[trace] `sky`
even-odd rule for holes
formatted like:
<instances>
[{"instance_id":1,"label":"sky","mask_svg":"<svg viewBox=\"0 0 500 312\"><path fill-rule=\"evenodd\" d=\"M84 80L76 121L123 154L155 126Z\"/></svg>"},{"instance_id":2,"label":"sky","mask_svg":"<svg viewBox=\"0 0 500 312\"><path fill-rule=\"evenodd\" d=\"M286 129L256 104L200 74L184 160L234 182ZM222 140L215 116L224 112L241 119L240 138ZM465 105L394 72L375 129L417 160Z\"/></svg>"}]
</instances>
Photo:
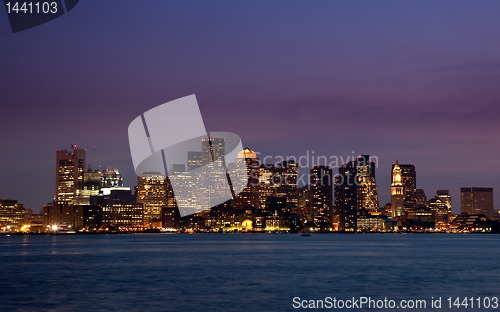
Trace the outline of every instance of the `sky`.
<instances>
[{"instance_id":1,"label":"sky","mask_svg":"<svg viewBox=\"0 0 500 312\"><path fill-rule=\"evenodd\" d=\"M495 155L500 155L500 2L493 1L175 1L85 0L62 17L23 32L11 33L6 12L0 13L0 199L15 199L36 211L53 199L55 191L55 149L70 149L72 143L86 150L89 162L95 145L93 168L119 168L126 186L135 186L137 181L130 154L127 129L132 120L147 110L180 97L196 94L207 131L235 132L241 137L243 144L265 156L300 156L308 154L343 157L368 153L378 158L376 176L381 206L390 201L390 173L393 162L416 165L417 188L423 188L430 199L441 189L450 190L454 213L460 212L460 187L493 187L495 210L500 205L499 170Z\"/></svg>"}]
</instances>

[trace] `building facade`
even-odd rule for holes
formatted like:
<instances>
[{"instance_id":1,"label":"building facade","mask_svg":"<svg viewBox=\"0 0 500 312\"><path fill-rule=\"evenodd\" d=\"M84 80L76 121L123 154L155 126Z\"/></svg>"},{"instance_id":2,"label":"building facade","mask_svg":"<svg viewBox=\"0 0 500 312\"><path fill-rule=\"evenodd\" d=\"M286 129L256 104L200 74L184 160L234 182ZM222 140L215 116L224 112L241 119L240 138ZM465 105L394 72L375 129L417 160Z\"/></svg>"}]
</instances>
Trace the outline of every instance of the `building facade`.
<instances>
[{"instance_id":1,"label":"building facade","mask_svg":"<svg viewBox=\"0 0 500 312\"><path fill-rule=\"evenodd\" d=\"M345 163L339 168L339 174L336 178L335 185L335 211L339 219L337 228L341 231L357 231L357 221L359 216L365 216L370 213L373 214L378 214L379 209L378 192L375 177L375 169L376 165L374 161L370 160L370 155L361 155L356 160Z\"/></svg>"},{"instance_id":2,"label":"building facade","mask_svg":"<svg viewBox=\"0 0 500 312\"><path fill-rule=\"evenodd\" d=\"M399 191L401 191L403 196L402 210L401 215L405 215L407 211L416 209L416 175L415 166L412 164L399 164L397 161L392 167L392 182L391 187L394 183L399 186L400 183L403 188L400 190L399 188L395 189L396 191L397 198L399 201ZM401 208L398 204L396 214L400 214L399 210ZM401 179L396 181L394 180L396 176ZM400 205L402 203L396 202ZM391 194L392 196L392 189Z\"/></svg>"},{"instance_id":3,"label":"building facade","mask_svg":"<svg viewBox=\"0 0 500 312\"><path fill-rule=\"evenodd\" d=\"M56 150L56 176L55 199L56 203L72 204L75 202L75 198L82 194L84 181L84 174L86 159L86 149L79 149L74 145L72 151L64 150Z\"/></svg>"},{"instance_id":4,"label":"building facade","mask_svg":"<svg viewBox=\"0 0 500 312\"><path fill-rule=\"evenodd\" d=\"M483 214L487 216L488 218L493 219L494 215L493 202L493 188L475 187L468 187L466 188L461 188L461 213L463 214L476 215Z\"/></svg>"},{"instance_id":5,"label":"building facade","mask_svg":"<svg viewBox=\"0 0 500 312\"><path fill-rule=\"evenodd\" d=\"M161 227L161 209L167 205L167 197L166 176L158 172L146 172L138 176L137 195L137 203L143 204L143 223L144 227L153 228Z\"/></svg>"},{"instance_id":6,"label":"building facade","mask_svg":"<svg viewBox=\"0 0 500 312\"><path fill-rule=\"evenodd\" d=\"M404 215L404 189L402 181L402 174L401 169L397 161L392 167L392 171L391 196L391 201L392 217L399 217Z\"/></svg>"},{"instance_id":7,"label":"building facade","mask_svg":"<svg viewBox=\"0 0 500 312\"><path fill-rule=\"evenodd\" d=\"M25 210L23 205L17 203L17 200L6 200L0 199L0 231L13 231L19 229L23 224L25 217Z\"/></svg>"},{"instance_id":8,"label":"building facade","mask_svg":"<svg viewBox=\"0 0 500 312\"><path fill-rule=\"evenodd\" d=\"M102 206L102 227L108 228L112 227L118 230L131 229L129 230L135 229L142 228L143 224L143 203L103 203Z\"/></svg>"},{"instance_id":9,"label":"building facade","mask_svg":"<svg viewBox=\"0 0 500 312\"><path fill-rule=\"evenodd\" d=\"M332 224L333 184L332 168L331 170L328 166L315 166L310 171L310 182L309 186L311 199L311 204L313 217L313 221L318 224L321 223L325 223Z\"/></svg>"}]
</instances>

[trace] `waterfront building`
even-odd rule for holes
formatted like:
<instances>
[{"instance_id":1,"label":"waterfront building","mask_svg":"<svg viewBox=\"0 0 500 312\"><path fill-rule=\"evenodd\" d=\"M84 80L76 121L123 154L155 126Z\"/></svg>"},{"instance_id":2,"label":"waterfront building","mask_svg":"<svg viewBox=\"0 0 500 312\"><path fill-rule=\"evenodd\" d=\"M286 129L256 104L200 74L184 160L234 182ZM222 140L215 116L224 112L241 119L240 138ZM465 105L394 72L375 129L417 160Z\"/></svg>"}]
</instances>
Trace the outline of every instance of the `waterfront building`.
<instances>
[{"instance_id":1,"label":"waterfront building","mask_svg":"<svg viewBox=\"0 0 500 312\"><path fill-rule=\"evenodd\" d=\"M84 227L84 210L86 206L82 205L68 205L54 204L56 205L44 206L41 213L43 215L44 221L43 226L46 231L57 230L64 228L64 229L78 231Z\"/></svg>"},{"instance_id":2,"label":"waterfront building","mask_svg":"<svg viewBox=\"0 0 500 312\"><path fill-rule=\"evenodd\" d=\"M356 160L345 163L339 168L339 173L336 177L335 186L335 211L338 216L338 229L342 231L356 231L357 227L357 221L360 216L365 216L369 214L379 214L379 208L378 193L375 176L375 169L376 165L374 161L370 160L370 155L361 155Z\"/></svg>"},{"instance_id":3,"label":"waterfront building","mask_svg":"<svg viewBox=\"0 0 500 312\"><path fill-rule=\"evenodd\" d=\"M327 166L315 166L310 171L310 181L309 188L311 197L311 201L313 220L316 224L323 223L330 224L331 226L332 220L333 187L333 181L332 170Z\"/></svg>"},{"instance_id":4,"label":"waterfront building","mask_svg":"<svg viewBox=\"0 0 500 312\"><path fill-rule=\"evenodd\" d=\"M106 203L102 204L102 228L115 228L116 230L137 229L142 228L143 224L143 203L133 203L111 202Z\"/></svg>"},{"instance_id":5,"label":"waterfront building","mask_svg":"<svg viewBox=\"0 0 500 312\"><path fill-rule=\"evenodd\" d=\"M25 210L22 204L18 204L17 200L6 200L0 199L0 231L13 231L19 229L23 224L25 217Z\"/></svg>"},{"instance_id":6,"label":"waterfront building","mask_svg":"<svg viewBox=\"0 0 500 312\"><path fill-rule=\"evenodd\" d=\"M397 160L395 165L393 165L392 170L391 196L391 203L392 217L401 217L404 213L404 186L403 188L401 169Z\"/></svg>"},{"instance_id":7,"label":"waterfront building","mask_svg":"<svg viewBox=\"0 0 500 312\"><path fill-rule=\"evenodd\" d=\"M243 209L249 206L256 208L258 208L260 203L259 200L259 191L260 187L259 178L259 164L260 162L255 152L249 148L245 148L244 150L239 152L238 156L235 160L235 172L231 175L237 179L243 179L240 181L248 181L247 183L243 183L247 186L239 193L235 194L234 203L234 209Z\"/></svg>"},{"instance_id":8,"label":"waterfront building","mask_svg":"<svg viewBox=\"0 0 500 312\"><path fill-rule=\"evenodd\" d=\"M64 150L56 150L56 174L55 197L55 203L72 204L75 202L75 198L81 195L83 190L85 165L86 153L86 149L78 149L76 145L72 145L72 151Z\"/></svg>"},{"instance_id":9,"label":"waterfront building","mask_svg":"<svg viewBox=\"0 0 500 312\"><path fill-rule=\"evenodd\" d=\"M206 166L219 160L224 160L225 152L225 138L202 138L202 166Z\"/></svg>"},{"instance_id":10,"label":"waterfront building","mask_svg":"<svg viewBox=\"0 0 500 312\"><path fill-rule=\"evenodd\" d=\"M494 215L493 202L493 188L477 187L468 187L464 188L461 188L461 213L464 214L466 213L471 215L482 214L486 215L488 218L493 219Z\"/></svg>"},{"instance_id":11,"label":"waterfront building","mask_svg":"<svg viewBox=\"0 0 500 312\"><path fill-rule=\"evenodd\" d=\"M158 172L145 172L138 176L137 195L137 203L143 204L143 223L144 227L157 228L161 227L161 209L167 205L167 192L165 176Z\"/></svg>"},{"instance_id":12,"label":"waterfront building","mask_svg":"<svg viewBox=\"0 0 500 312\"><path fill-rule=\"evenodd\" d=\"M415 166L412 164L399 164L397 161L392 167L392 174L391 195L395 195L394 199L396 200L396 207L393 202L393 211L393 216L399 216L404 215L407 211L412 210L416 208L416 175ZM394 189L392 189L392 184L394 184ZM402 194L402 204L400 198ZM394 190L394 194L392 194Z\"/></svg>"}]
</instances>

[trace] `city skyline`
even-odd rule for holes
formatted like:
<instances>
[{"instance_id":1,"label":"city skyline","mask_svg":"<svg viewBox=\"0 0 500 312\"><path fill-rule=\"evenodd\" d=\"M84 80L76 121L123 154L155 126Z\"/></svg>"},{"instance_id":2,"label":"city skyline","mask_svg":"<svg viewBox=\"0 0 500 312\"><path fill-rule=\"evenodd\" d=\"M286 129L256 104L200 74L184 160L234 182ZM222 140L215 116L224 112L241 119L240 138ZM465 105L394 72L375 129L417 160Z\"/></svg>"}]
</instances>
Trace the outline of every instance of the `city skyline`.
<instances>
[{"instance_id":1,"label":"city skyline","mask_svg":"<svg viewBox=\"0 0 500 312\"><path fill-rule=\"evenodd\" d=\"M100 173L98 180L103 184L102 189L109 193L108 189L114 187L122 187L133 190L140 185L141 176L157 175L166 177L170 175L163 172L143 172L143 175L136 176L135 183L128 184L128 183L123 184L123 179L119 170L116 166L103 168L99 165L97 168L90 166L93 159L89 162L85 162L86 158L86 149L78 148L76 144L70 144L74 151L61 149L56 149L56 182L55 180L56 191L55 195L51 200L47 201L40 207L29 207L24 204L22 199L10 197L6 197L0 198L6 200L15 200L29 209L34 209L34 212L38 212L53 200L55 203L66 200L59 195L61 183L67 183L64 178L61 178L62 182L58 182L61 168L66 168L69 159L71 163L71 170L73 170L72 162L76 163L81 162L75 168L74 174L81 177L80 181L82 193L74 194L87 199L80 199L76 202L70 201L73 204L88 204L88 200L89 196L98 194L98 190L94 191L88 191L87 188L92 183L87 183L87 174ZM249 168L261 166L275 166L284 161L292 160L297 162L298 158L297 171L303 175L298 174L298 179L296 176L296 187L310 187L313 173L316 168L328 168L332 174L334 180L337 175L343 175L343 172L338 172L339 169L346 170L352 170L352 163L355 162L354 169L360 160L365 161L370 160L371 171L380 170L377 166L378 157L369 155L348 155L346 158L334 156L330 159L325 156L316 155L288 156L265 156L264 159L271 159L271 162L264 162L258 157L260 153L253 151L247 147L240 152L238 158L251 159L244 153L252 153L254 162L249 164ZM170 167L171 174L177 174L187 170L191 163L192 169L210 161L210 157L203 160L202 154L207 155L207 150L205 146L206 139L203 139L200 151L188 151L186 154L186 160L184 164L171 164ZM413 185L416 192L423 190L430 200L434 192L430 192L426 189L418 186L415 181L415 166L411 164L400 165L397 159L391 166L391 170L392 180L394 180L394 167L404 167L408 173L411 169L413 176ZM462 212L461 208L462 204L461 200L464 189L495 189L489 185L477 186L468 185L459 187L459 196L454 201L459 203L451 206L455 209L451 212L457 214ZM378 207L382 208L386 204L394 204L394 183L390 181L389 188L389 201L383 202L378 200L379 195L376 188L380 188L380 183L375 184L374 172L373 175L373 180ZM402 205L402 213L393 215L394 216L400 216L409 210L416 208L418 206L414 203L409 205ZM311 169L299 166L301 157L305 159L307 164L312 164ZM332 197L334 192L334 186L339 185L336 181L331 181ZM446 188L442 187L434 191L439 194L439 191ZM210 146L210 153L214 158L214 152ZM415 192L411 196L415 202ZM220 158L222 154L218 153L216 158ZM404 183L405 177L399 178ZM78 190L74 189L69 192L78 192ZM494 209L498 209L497 206L492 205ZM210 140L217 140L217 138L211 138ZM354 173L353 177L357 174L355 169ZM332 164L338 164L338 166L332 166ZM299 183L307 180L307 183ZM387 188L383 184L382 189ZM374 157L377 161L372 161ZM179 166L183 166L181 171ZM361 172L359 176L364 176ZM493 196L491 201L494 203ZM333 198L331 201L333 207ZM313 162L316 158L317 162ZM197 161L198 165L194 165ZM303 172L306 169L307 173Z\"/></svg>"},{"instance_id":2,"label":"city skyline","mask_svg":"<svg viewBox=\"0 0 500 312\"><path fill-rule=\"evenodd\" d=\"M13 200L0 200L0 215L2 231L40 232L69 231L76 232L140 231L211 232L297 232L303 229L324 232L365 232L420 231L498 232L498 211L493 210L493 188L475 187L461 187L460 214L452 214L452 197L447 190L438 190L429 201L424 189L416 189L417 174L414 164L392 164L391 203L379 206L375 159L365 154L338 167L316 165L309 171L308 186L298 187L298 167L295 159L282 160L278 163L261 162L256 152L247 147L239 151L234 159L225 153L225 137L199 137L202 152L186 151L184 163L170 165L170 174L149 171L138 174L134 194L129 187L124 186L119 170L93 170L91 165L86 166L86 150L73 145L71 151L56 149L56 183L54 200L42 208L40 215ZM186 172L186 163L196 167Z\"/></svg>"},{"instance_id":3,"label":"city skyline","mask_svg":"<svg viewBox=\"0 0 500 312\"><path fill-rule=\"evenodd\" d=\"M81 4L69 14L33 29L12 35L6 14L0 15L0 34L6 48L0 51L4 67L0 89L4 120L1 124L0 198L17 198L28 207L38 209L52 198L44 198L53 188L53 150L75 143L90 150L96 145L94 164L119 168L127 185L136 178L130 158L126 129L131 120L143 112L162 103L194 93L198 98L207 129L211 131L223 129L237 133L246 145L265 155L301 155L313 150L320 155L372 154L379 157L377 176L380 205L390 202L390 166L396 161L417 166L418 186L431 195L441 188L450 190L454 207L459 206L460 188L466 186L498 188L499 168L477 165L488 161L500 152L499 140L500 92L495 81L500 71L500 44L497 39L499 2L485 2L481 7L469 2L404 3L389 1L380 4L317 2L314 6L298 2L274 2L263 7L264 2L209 4L201 2L156 4L158 11L121 5L117 2L95 3L89 2ZM148 22L131 25L129 16L146 17ZM500 194L495 194L495 203L499 203ZM100 29L115 29L109 33Z\"/></svg>"}]
</instances>

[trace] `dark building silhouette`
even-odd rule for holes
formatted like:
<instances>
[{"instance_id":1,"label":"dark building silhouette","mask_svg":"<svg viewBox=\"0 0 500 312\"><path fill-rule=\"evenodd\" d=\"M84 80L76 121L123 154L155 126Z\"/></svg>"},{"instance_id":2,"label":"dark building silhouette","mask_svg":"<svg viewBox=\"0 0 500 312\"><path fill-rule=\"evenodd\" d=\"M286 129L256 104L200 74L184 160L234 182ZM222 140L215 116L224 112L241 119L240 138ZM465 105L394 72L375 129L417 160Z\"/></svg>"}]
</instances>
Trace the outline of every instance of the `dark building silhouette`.
<instances>
[{"instance_id":1,"label":"dark building silhouette","mask_svg":"<svg viewBox=\"0 0 500 312\"><path fill-rule=\"evenodd\" d=\"M333 181L332 170L327 166L315 166L310 171L310 182L309 187L310 191L313 220L316 224L323 223L332 223L332 214L333 192Z\"/></svg>"},{"instance_id":2,"label":"dark building silhouette","mask_svg":"<svg viewBox=\"0 0 500 312\"><path fill-rule=\"evenodd\" d=\"M259 160L255 152L247 147L238 153L238 156L235 160L235 168L247 168L245 169L234 169L234 170L243 172L235 172L234 177L242 178L242 181L247 181L246 186L240 193L234 195L234 205L235 209L243 209L249 206L256 208L260 207L259 206Z\"/></svg>"},{"instance_id":3,"label":"dark building silhouette","mask_svg":"<svg viewBox=\"0 0 500 312\"><path fill-rule=\"evenodd\" d=\"M358 213L357 200L357 190L355 182L356 172L354 163L350 161L339 166L339 175L336 176L335 187L335 208L336 212L339 216L339 231L356 231L357 227L357 217Z\"/></svg>"},{"instance_id":4,"label":"dark building silhouette","mask_svg":"<svg viewBox=\"0 0 500 312\"><path fill-rule=\"evenodd\" d=\"M379 209L378 195L375 177L375 163L370 160L370 155L363 155L358 157L355 161L350 161L342 165L339 169L339 174L336 178L335 189L335 207L336 213L339 217L339 231L356 231L357 227L357 218L360 216L367 216L370 212L377 213Z\"/></svg>"},{"instance_id":5,"label":"dark building silhouette","mask_svg":"<svg viewBox=\"0 0 500 312\"><path fill-rule=\"evenodd\" d=\"M461 213L463 214L476 215L483 214L487 216L488 218L493 219L494 215L493 202L493 188L473 187L468 187L466 188L461 188Z\"/></svg>"},{"instance_id":6,"label":"dark building silhouette","mask_svg":"<svg viewBox=\"0 0 500 312\"><path fill-rule=\"evenodd\" d=\"M419 208L421 206L427 207L428 205L427 201L427 197L424 190L422 189L416 189L415 197L416 199L416 204L415 202L416 208Z\"/></svg>"},{"instance_id":7,"label":"dark building silhouette","mask_svg":"<svg viewBox=\"0 0 500 312\"><path fill-rule=\"evenodd\" d=\"M162 210L161 214L162 228L171 229L179 229L180 227L180 218L181 220L180 214L178 208L174 207L163 207Z\"/></svg>"}]
</instances>

